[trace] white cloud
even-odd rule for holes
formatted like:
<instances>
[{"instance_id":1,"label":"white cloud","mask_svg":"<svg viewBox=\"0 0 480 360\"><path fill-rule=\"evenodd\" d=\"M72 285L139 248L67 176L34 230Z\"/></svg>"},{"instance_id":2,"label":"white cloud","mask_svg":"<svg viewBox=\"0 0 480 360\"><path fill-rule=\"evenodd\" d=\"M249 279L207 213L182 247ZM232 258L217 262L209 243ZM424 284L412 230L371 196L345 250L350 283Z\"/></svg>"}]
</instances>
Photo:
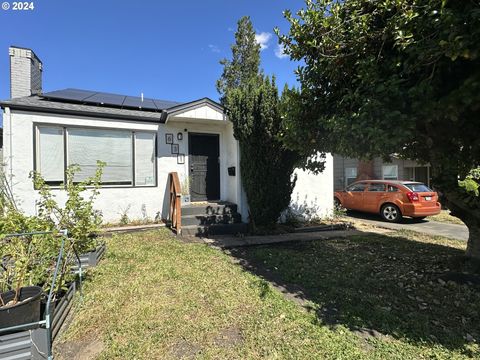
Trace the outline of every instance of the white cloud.
<instances>
[{"instance_id":1,"label":"white cloud","mask_svg":"<svg viewBox=\"0 0 480 360\"><path fill-rule=\"evenodd\" d=\"M276 57L279 57L277 58L282 59L288 57L288 56L284 51L284 45L282 44L277 44L277 47L274 52Z\"/></svg>"},{"instance_id":2,"label":"white cloud","mask_svg":"<svg viewBox=\"0 0 480 360\"><path fill-rule=\"evenodd\" d=\"M255 39L260 46L260 50L264 50L268 48L269 46L268 42L269 42L272 36L272 34L267 32L262 32L258 34L255 34Z\"/></svg>"},{"instance_id":3,"label":"white cloud","mask_svg":"<svg viewBox=\"0 0 480 360\"><path fill-rule=\"evenodd\" d=\"M213 44L209 44L208 46L211 51L215 53L220 53L221 51L218 46Z\"/></svg>"}]
</instances>

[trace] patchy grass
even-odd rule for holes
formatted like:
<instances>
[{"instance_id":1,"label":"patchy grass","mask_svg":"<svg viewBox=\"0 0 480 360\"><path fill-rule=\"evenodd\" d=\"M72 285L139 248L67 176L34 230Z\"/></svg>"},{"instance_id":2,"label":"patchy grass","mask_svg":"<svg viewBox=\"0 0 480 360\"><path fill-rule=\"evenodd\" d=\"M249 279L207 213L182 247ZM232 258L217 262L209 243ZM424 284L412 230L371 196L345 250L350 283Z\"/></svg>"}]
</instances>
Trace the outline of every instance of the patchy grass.
<instances>
[{"instance_id":1,"label":"patchy grass","mask_svg":"<svg viewBox=\"0 0 480 360\"><path fill-rule=\"evenodd\" d=\"M118 236L106 240L108 248L106 259L95 269L92 278L84 286L84 301L76 310L73 322L56 347L58 358L68 358L73 349L89 348L87 344L101 342L99 359L167 359L190 358L241 359L286 358L362 358L362 352L357 339L343 329L332 330L318 325L314 314L305 313L297 304L287 300L265 281L235 265L232 258L219 251L200 244L185 244L178 241L165 230Z\"/></svg>"},{"instance_id":2,"label":"patchy grass","mask_svg":"<svg viewBox=\"0 0 480 360\"><path fill-rule=\"evenodd\" d=\"M430 220L444 223L457 224L464 225L464 223L458 218L451 215L449 210L442 210L440 214L432 216L430 216L426 219Z\"/></svg>"},{"instance_id":3,"label":"patchy grass","mask_svg":"<svg viewBox=\"0 0 480 360\"><path fill-rule=\"evenodd\" d=\"M100 227L104 229L109 228L114 228L123 227L136 226L147 225L162 224L162 220L148 219L129 219L128 222L124 223L118 222L110 222L102 223Z\"/></svg>"},{"instance_id":4,"label":"patchy grass","mask_svg":"<svg viewBox=\"0 0 480 360\"><path fill-rule=\"evenodd\" d=\"M440 238L431 238L410 233L399 233L394 237L378 235L323 241L305 244L255 247L236 253L269 269L267 279L287 287L291 284L301 285L304 295L304 306L287 299L268 282L253 271L238 264L237 259L205 245L180 243L166 229L107 239L107 256L84 285L84 301L77 306L72 324L56 346L58 358L68 358L73 349L88 349L100 359L168 359L189 358L212 359L408 359L430 358L445 359L480 356L478 345L467 341L466 334L479 339L479 291L471 287L437 282L438 275L454 268L457 256L461 254L463 244Z\"/></svg>"},{"instance_id":5,"label":"patchy grass","mask_svg":"<svg viewBox=\"0 0 480 360\"><path fill-rule=\"evenodd\" d=\"M343 328L364 338L368 345L369 357L430 358L459 358L480 357L480 349L476 341L480 341L480 285L459 284L450 280L466 280L459 272L463 270L463 255L465 243L440 237L434 237L411 232L404 231L386 235L364 235L347 238L288 245L256 247L237 253L254 268L272 282L288 289L301 289L303 297L312 303L312 307L318 314L319 323L330 328ZM476 282L480 279L477 275L470 274L467 280Z\"/></svg>"}]
</instances>

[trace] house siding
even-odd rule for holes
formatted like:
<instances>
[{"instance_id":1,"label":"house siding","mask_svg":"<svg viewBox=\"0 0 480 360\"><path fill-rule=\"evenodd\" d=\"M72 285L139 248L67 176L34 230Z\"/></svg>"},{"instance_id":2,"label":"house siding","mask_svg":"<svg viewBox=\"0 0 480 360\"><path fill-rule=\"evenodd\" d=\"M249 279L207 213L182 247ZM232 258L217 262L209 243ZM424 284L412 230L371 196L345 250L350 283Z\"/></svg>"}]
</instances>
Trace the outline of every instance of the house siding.
<instances>
[{"instance_id":1,"label":"house siding","mask_svg":"<svg viewBox=\"0 0 480 360\"><path fill-rule=\"evenodd\" d=\"M429 165L423 165L411 160L394 159L389 163L385 162L380 158L375 158L373 161L373 168L374 178L379 179L383 179L383 171L382 167L385 165L398 165L398 180L409 180L407 169L409 167L424 167ZM354 167L358 168L360 160L351 158L345 158L336 154L333 156L334 178L334 190L342 190L345 186L345 168Z\"/></svg>"},{"instance_id":2,"label":"house siding","mask_svg":"<svg viewBox=\"0 0 480 360\"><path fill-rule=\"evenodd\" d=\"M327 154L325 160L325 168L323 172L319 174L314 174L311 172L300 169L296 169L295 172L297 179L296 185L292 193L291 209L303 215L303 210L307 209L313 212L313 215L322 218L331 216L333 213L333 174L334 170L333 165L333 157L331 154Z\"/></svg>"},{"instance_id":3,"label":"house siding","mask_svg":"<svg viewBox=\"0 0 480 360\"><path fill-rule=\"evenodd\" d=\"M18 206L28 214L33 215L37 213L35 201L39 199L38 192L34 190L29 174L34 168L34 127L36 123L57 125L93 127L117 129L126 129L136 131L154 131L157 135L157 185L150 187L102 187L95 203L95 208L101 211L106 222L116 222L126 210L129 219L141 219L146 215L151 219L159 216L164 219L168 218L168 189L167 185L168 173L176 171L182 180L188 172L188 137L185 132L181 141L177 140L177 133L185 130L193 132L218 133L220 135L221 189L221 199L238 203L236 186L238 185L233 177L228 177L226 168L230 166L236 166L236 154L235 143L230 123L223 126L211 126L204 124L179 124L171 125L146 123L138 121L115 121L38 113L29 113L21 111L11 111L11 121L4 121L6 135L11 132L12 136L6 136L6 147L4 153L5 170L14 192ZM171 145L165 142L165 133L173 133L175 140L179 145L179 152L185 154L185 164L177 164L177 154L171 154ZM59 203L63 203L66 199L64 191L58 188L51 188ZM10 158L10 140L12 155ZM10 122L13 127L10 131Z\"/></svg>"},{"instance_id":4,"label":"house siding","mask_svg":"<svg viewBox=\"0 0 480 360\"><path fill-rule=\"evenodd\" d=\"M220 190L221 200L237 203L243 221L248 221L248 205L246 196L241 183L241 170L239 164L239 144L234 138L232 125L229 121L194 122L185 118L163 124L130 120L116 120L68 115L41 113L5 108L4 119L4 127L5 133L3 155L6 176L10 183L19 208L29 215L35 215L37 211L36 202L39 198L38 191L34 190L29 174L34 168L35 124L44 124L121 129L136 131L154 131L157 135L157 185L149 187L106 187L102 187L94 205L96 209L101 211L105 222L117 222L125 211L130 220L147 218L152 219L158 217L167 220L169 211L168 176L169 172L178 172L181 181L189 174L188 141L188 132L199 133L214 133L219 135L220 143ZM316 209L317 216L323 217L333 215L333 157L329 154L326 159L325 171L318 176L300 169L295 170L298 177L296 186L292 194L292 203L308 204L309 207ZM165 142L165 133L172 133L179 146L179 153L185 154L185 164L177 164L177 154L171 154L171 145ZM66 201L66 194L62 189L52 187L52 191L61 205ZM226 168L236 166L236 176L229 176ZM183 139L178 141L177 136L179 132L183 132Z\"/></svg>"}]
</instances>

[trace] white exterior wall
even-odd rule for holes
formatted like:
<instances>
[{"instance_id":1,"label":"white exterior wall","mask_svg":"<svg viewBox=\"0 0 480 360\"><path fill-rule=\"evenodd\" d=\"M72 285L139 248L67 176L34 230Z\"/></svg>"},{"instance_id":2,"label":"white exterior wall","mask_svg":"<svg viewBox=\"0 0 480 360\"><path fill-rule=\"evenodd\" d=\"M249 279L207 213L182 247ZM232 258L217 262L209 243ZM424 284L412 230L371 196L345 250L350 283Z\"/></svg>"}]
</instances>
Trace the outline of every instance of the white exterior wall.
<instances>
[{"instance_id":1,"label":"white exterior wall","mask_svg":"<svg viewBox=\"0 0 480 360\"><path fill-rule=\"evenodd\" d=\"M292 193L291 209L300 215L304 214L306 210L311 211L313 215L317 216L321 218L333 216L333 199L334 195L333 186L333 158L331 154L327 154L325 161L325 168L323 172L317 175L305 170L299 169L295 170L297 177L296 185Z\"/></svg>"},{"instance_id":2,"label":"white exterior wall","mask_svg":"<svg viewBox=\"0 0 480 360\"><path fill-rule=\"evenodd\" d=\"M160 160L163 164L163 168L166 177L168 172L175 171L178 173L181 185L186 176L189 176L189 171L190 167L188 155L188 133L200 133L215 134L219 135L220 155L219 159L220 163L220 192L221 200L233 202L237 204L240 210L242 206L241 199L237 196L238 178L238 155L236 146L237 142L233 136L233 128L231 123L223 121L216 124L214 120L207 124L207 123L187 121L183 118L170 121L162 128L162 135L159 135L160 151L159 156L171 157L171 162ZM170 155L170 145L165 144L165 133L172 133L174 136L174 142L179 144L179 153L185 154L185 164L178 166L176 155ZM233 166L237 168L237 176L229 176L226 168ZM179 141L177 139L178 132L183 132L183 140ZM168 200L165 205L168 207ZM159 175L161 171L159 166ZM183 131L187 128L187 132Z\"/></svg>"},{"instance_id":3,"label":"white exterior wall","mask_svg":"<svg viewBox=\"0 0 480 360\"><path fill-rule=\"evenodd\" d=\"M127 216L131 219L143 219L143 208L150 219L159 216L165 220L168 216L168 173L177 171L181 182L189 172L188 145L188 133L213 133L219 135L220 145L220 186L221 200L229 201L237 204L243 221L248 221L248 209L247 200L241 185L240 175L238 142L234 139L232 124L224 119L201 120L183 117L173 118L166 124L159 124L136 121L127 121L96 118L87 118L65 115L11 111L7 108L4 115L4 153L5 173L11 184L19 207L28 214L32 215L36 214L36 201L38 196L29 177L30 171L34 169L34 123L68 125L157 132L157 187L102 187L94 207L102 212L106 222L117 222L124 211L128 208ZM292 194L292 207L306 205L310 208L315 208L319 217L331 216L333 211L333 163L331 155L327 155L324 173L316 175L299 169L295 170L298 177L296 186ZM171 153L171 145L165 142L165 133L173 133L175 143L179 143L179 152L185 154L185 164L177 164L177 155ZM60 204L66 200L64 190L52 188ZM236 176L228 176L227 167L236 166ZM178 141L177 136L179 132L183 132L183 139Z\"/></svg>"},{"instance_id":4,"label":"white exterior wall","mask_svg":"<svg viewBox=\"0 0 480 360\"><path fill-rule=\"evenodd\" d=\"M102 211L105 222L113 222L118 221L123 211L128 208L127 216L131 219L141 219L143 215L142 208L146 210L146 215L152 219L159 215L164 219L168 217L168 172L177 171L182 181L189 168L188 159L188 133L183 132L185 128L190 132L218 133L220 137L220 147L221 199L237 203L237 184L236 177L230 177L227 173L227 166L237 166L237 154L231 124L223 122L215 125L208 125L200 123L177 123L173 122L165 125L138 121L126 121L95 118L84 118L66 115L35 113L16 111L10 111L7 107L4 117L4 160L6 164L5 171L12 185L14 195L19 206L26 213L30 215L36 214L35 200L39 197L28 174L34 169L34 123L107 128L157 132L157 187L142 187L120 186L102 187L98 197L95 202L95 208ZM177 154L171 154L171 145L165 142L165 133L174 133L174 142L179 144L179 152L185 154L185 164L177 164ZM52 188L52 192L56 195L58 202L62 203L66 200L64 190ZM177 140L177 134L180 130L183 134L183 140Z\"/></svg>"}]
</instances>

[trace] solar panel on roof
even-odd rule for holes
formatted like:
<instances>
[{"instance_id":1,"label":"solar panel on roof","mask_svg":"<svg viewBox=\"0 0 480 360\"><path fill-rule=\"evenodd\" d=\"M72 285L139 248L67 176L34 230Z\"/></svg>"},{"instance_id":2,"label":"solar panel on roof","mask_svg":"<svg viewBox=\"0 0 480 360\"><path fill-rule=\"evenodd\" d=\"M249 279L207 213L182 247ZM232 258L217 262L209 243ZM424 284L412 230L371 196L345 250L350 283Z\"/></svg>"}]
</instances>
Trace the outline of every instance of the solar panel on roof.
<instances>
[{"instance_id":1,"label":"solar panel on roof","mask_svg":"<svg viewBox=\"0 0 480 360\"><path fill-rule=\"evenodd\" d=\"M157 108L151 99L145 99L145 97L143 103L140 97L137 97L127 96L123 104L124 107L133 107L137 108L150 109L157 110Z\"/></svg>"},{"instance_id":2,"label":"solar panel on roof","mask_svg":"<svg viewBox=\"0 0 480 360\"><path fill-rule=\"evenodd\" d=\"M96 94L92 96L85 99L86 102L90 102L99 104L112 105L120 106L122 105L124 101L126 96L122 95L103 93L96 93Z\"/></svg>"},{"instance_id":3,"label":"solar panel on roof","mask_svg":"<svg viewBox=\"0 0 480 360\"><path fill-rule=\"evenodd\" d=\"M59 90L42 94L44 98L55 100L73 101L88 104L99 104L125 108L132 108L157 111L170 108L182 103L156 99L144 98L143 103L140 97L128 96L116 94L69 88L70 89Z\"/></svg>"},{"instance_id":4,"label":"solar panel on roof","mask_svg":"<svg viewBox=\"0 0 480 360\"><path fill-rule=\"evenodd\" d=\"M95 92L86 90L72 89L63 89L65 90L61 90L50 92L42 95L45 97L53 99L68 100L78 101L82 101L87 98L97 93Z\"/></svg>"}]
</instances>

